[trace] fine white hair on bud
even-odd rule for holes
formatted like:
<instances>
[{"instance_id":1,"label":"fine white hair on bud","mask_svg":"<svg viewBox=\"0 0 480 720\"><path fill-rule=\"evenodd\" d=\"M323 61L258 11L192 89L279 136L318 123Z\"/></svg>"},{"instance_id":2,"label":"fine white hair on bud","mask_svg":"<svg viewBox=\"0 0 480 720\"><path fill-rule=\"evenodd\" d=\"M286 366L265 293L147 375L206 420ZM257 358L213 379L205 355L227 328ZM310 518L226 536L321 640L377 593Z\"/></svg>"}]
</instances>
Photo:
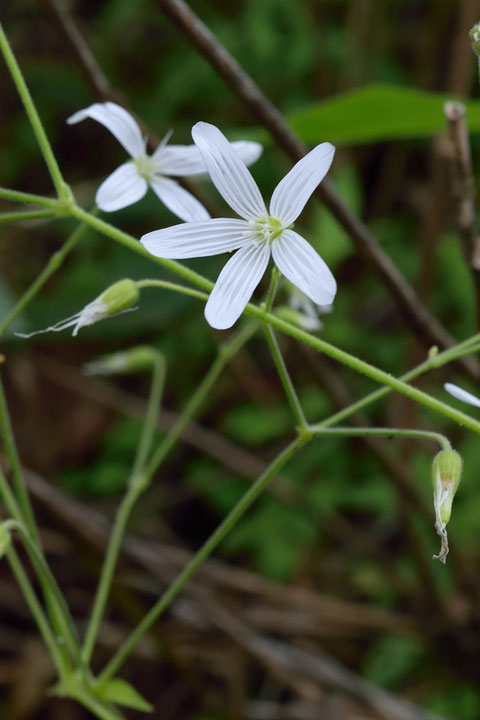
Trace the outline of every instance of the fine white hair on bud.
<instances>
[{"instance_id":1,"label":"fine white hair on bud","mask_svg":"<svg viewBox=\"0 0 480 720\"><path fill-rule=\"evenodd\" d=\"M446 527L450 519L453 500L461 478L463 463L461 456L456 451L449 449L440 451L433 460L432 469L433 496L435 515L435 528L441 540L441 545L440 554L432 556L445 564L447 555L449 551L448 538Z\"/></svg>"},{"instance_id":2,"label":"fine white hair on bud","mask_svg":"<svg viewBox=\"0 0 480 720\"><path fill-rule=\"evenodd\" d=\"M137 308L132 306L138 301L139 291L136 283L130 279L123 279L110 286L99 296L94 300L86 305L81 311L60 321L54 325L47 328L29 333L15 333L20 337L27 338L47 332L58 332L73 326L72 336L76 336L81 327L92 325L111 316L134 310Z\"/></svg>"},{"instance_id":3,"label":"fine white hair on bud","mask_svg":"<svg viewBox=\"0 0 480 720\"><path fill-rule=\"evenodd\" d=\"M469 32L471 43L472 49L474 53L478 56L480 56L480 22L474 25Z\"/></svg>"}]
</instances>

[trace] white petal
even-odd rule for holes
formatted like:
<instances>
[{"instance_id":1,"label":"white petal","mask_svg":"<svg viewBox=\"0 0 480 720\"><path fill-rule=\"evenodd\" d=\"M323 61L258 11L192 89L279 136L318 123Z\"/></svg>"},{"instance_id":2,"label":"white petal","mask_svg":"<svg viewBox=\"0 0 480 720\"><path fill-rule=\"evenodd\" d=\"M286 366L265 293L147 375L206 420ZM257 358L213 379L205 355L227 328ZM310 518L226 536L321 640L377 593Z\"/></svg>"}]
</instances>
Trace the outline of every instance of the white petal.
<instances>
[{"instance_id":1,"label":"white petal","mask_svg":"<svg viewBox=\"0 0 480 720\"><path fill-rule=\"evenodd\" d=\"M257 161L263 153L263 146L259 143L251 141L234 141L230 143L234 149L246 165L249 166Z\"/></svg>"},{"instance_id":2,"label":"white petal","mask_svg":"<svg viewBox=\"0 0 480 720\"><path fill-rule=\"evenodd\" d=\"M99 187L96 194L96 203L100 209L107 212L111 212L128 206L138 201L144 196L148 189L148 185L145 179L140 176L133 162L127 162L119 167L110 175L106 179Z\"/></svg>"},{"instance_id":3,"label":"white petal","mask_svg":"<svg viewBox=\"0 0 480 720\"><path fill-rule=\"evenodd\" d=\"M444 386L445 390L453 396L458 399L476 407L480 407L480 399L472 394L463 389L456 385L451 383L446 383Z\"/></svg>"},{"instance_id":4,"label":"white petal","mask_svg":"<svg viewBox=\"0 0 480 720\"><path fill-rule=\"evenodd\" d=\"M176 259L210 256L232 251L251 243L250 228L245 221L237 219L212 219L201 222L188 222L148 233L141 238L140 242L151 254L161 258Z\"/></svg>"},{"instance_id":5,"label":"white petal","mask_svg":"<svg viewBox=\"0 0 480 720\"><path fill-rule=\"evenodd\" d=\"M221 272L207 302L205 309L205 316L209 324L216 329L225 329L231 327L242 313L264 273L269 261L270 251L268 244L259 245L251 243L237 252L227 263Z\"/></svg>"},{"instance_id":6,"label":"white petal","mask_svg":"<svg viewBox=\"0 0 480 720\"><path fill-rule=\"evenodd\" d=\"M75 124L87 118L93 119L104 125L117 139L131 156L135 158L145 153L145 144L139 127L136 121L127 111L117 104L110 102L105 103L96 103L84 109L77 112L67 119L67 124Z\"/></svg>"},{"instance_id":7,"label":"white petal","mask_svg":"<svg viewBox=\"0 0 480 720\"><path fill-rule=\"evenodd\" d=\"M207 167L200 151L196 145L167 145L158 147L151 157L155 160L156 171L164 175L177 176L189 176L207 173ZM231 143L232 146L246 165L250 165L255 162L259 158L263 151L263 147L259 143L247 141L239 141Z\"/></svg>"},{"instance_id":8,"label":"white petal","mask_svg":"<svg viewBox=\"0 0 480 720\"><path fill-rule=\"evenodd\" d=\"M186 222L193 221L199 221L209 219L210 215L201 203L192 195L176 182L166 177L156 176L150 182L152 188L161 201L178 217Z\"/></svg>"},{"instance_id":9,"label":"white petal","mask_svg":"<svg viewBox=\"0 0 480 720\"><path fill-rule=\"evenodd\" d=\"M204 122L198 122L192 129L192 136L202 155L211 178L217 189L231 207L242 217L248 220L267 216L267 212L264 202L257 185L244 163L220 130L214 126Z\"/></svg>"},{"instance_id":10,"label":"white petal","mask_svg":"<svg viewBox=\"0 0 480 720\"><path fill-rule=\"evenodd\" d=\"M309 297L314 302L320 305L327 305L331 304L336 293L336 282L327 265L309 243L301 236L291 230L285 230L280 237L274 240L272 244L272 253L275 264L286 278Z\"/></svg>"},{"instance_id":11,"label":"white petal","mask_svg":"<svg viewBox=\"0 0 480 720\"><path fill-rule=\"evenodd\" d=\"M297 162L278 185L273 193L270 205L270 215L282 221L286 227L297 219L312 193L327 173L332 162L335 151L334 146L327 142L317 146L303 158Z\"/></svg>"}]
</instances>

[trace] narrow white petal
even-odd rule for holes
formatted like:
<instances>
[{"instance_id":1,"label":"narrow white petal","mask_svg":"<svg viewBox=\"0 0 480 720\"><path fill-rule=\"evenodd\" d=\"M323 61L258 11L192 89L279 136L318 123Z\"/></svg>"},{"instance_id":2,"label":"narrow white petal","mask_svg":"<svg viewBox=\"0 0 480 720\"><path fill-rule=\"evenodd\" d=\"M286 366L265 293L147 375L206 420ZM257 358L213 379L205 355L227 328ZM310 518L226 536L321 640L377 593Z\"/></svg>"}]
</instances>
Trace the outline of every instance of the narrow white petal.
<instances>
[{"instance_id":1,"label":"narrow white petal","mask_svg":"<svg viewBox=\"0 0 480 720\"><path fill-rule=\"evenodd\" d=\"M258 160L262 154L263 150L263 146L259 143L251 141L233 141L231 144L234 149L245 164L245 165L250 166Z\"/></svg>"},{"instance_id":2,"label":"narrow white petal","mask_svg":"<svg viewBox=\"0 0 480 720\"><path fill-rule=\"evenodd\" d=\"M178 259L210 256L232 251L251 243L250 228L245 221L237 219L212 219L201 222L188 222L145 234L140 240L142 244L151 254L161 258Z\"/></svg>"},{"instance_id":3,"label":"narrow white petal","mask_svg":"<svg viewBox=\"0 0 480 720\"><path fill-rule=\"evenodd\" d=\"M270 215L282 221L286 227L297 219L312 193L327 173L332 162L335 151L334 146L326 142L317 146L303 158L297 162L278 185L273 193L270 205Z\"/></svg>"},{"instance_id":4,"label":"narrow white petal","mask_svg":"<svg viewBox=\"0 0 480 720\"><path fill-rule=\"evenodd\" d=\"M186 222L207 220L211 217L202 204L192 195L176 182L168 178L160 176L155 176L150 183L152 188L161 201L178 217Z\"/></svg>"},{"instance_id":5,"label":"narrow white petal","mask_svg":"<svg viewBox=\"0 0 480 720\"><path fill-rule=\"evenodd\" d=\"M198 122L192 129L192 136L203 157L206 166L212 180L217 189L231 207L242 217L248 220L267 216L267 211L258 187L246 166L232 146L218 128L205 122Z\"/></svg>"},{"instance_id":6,"label":"narrow white petal","mask_svg":"<svg viewBox=\"0 0 480 720\"><path fill-rule=\"evenodd\" d=\"M243 311L260 281L268 264L270 253L268 244L258 245L250 242L249 245L238 251L227 263L221 272L207 302L205 309L205 316L209 324L216 329L227 329L234 324Z\"/></svg>"},{"instance_id":7,"label":"narrow white petal","mask_svg":"<svg viewBox=\"0 0 480 720\"><path fill-rule=\"evenodd\" d=\"M148 188L146 180L140 176L133 162L127 162L115 170L99 187L96 194L96 203L100 209L107 212L111 212L128 206L140 200L145 194Z\"/></svg>"},{"instance_id":8,"label":"narrow white petal","mask_svg":"<svg viewBox=\"0 0 480 720\"><path fill-rule=\"evenodd\" d=\"M167 145L158 147L153 154L152 158L155 162L156 172L166 175L183 177L207 172L204 160L199 150L196 145Z\"/></svg>"},{"instance_id":9,"label":"narrow white petal","mask_svg":"<svg viewBox=\"0 0 480 720\"><path fill-rule=\"evenodd\" d=\"M272 253L275 264L286 278L318 305L328 305L332 303L337 289L336 282L327 265L309 243L301 236L291 230L285 230L280 237L272 242Z\"/></svg>"},{"instance_id":10,"label":"narrow white petal","mask_svg":"<svg viewBox=\"0 0 480 720\"><path fill-rule=\"evenodd\" d=\"M96 120L105 126L116 138L134 159L145 152L145 146L140 129L136 121L127 111L117 104L110 102L104 103L96 103L86 108L75 113L67 119L67 124L74 124L89 118Z\"/></svg>"},{"instance_id":11,"label":"narrow white petal","mask_svg":"<svg viewBox=\"0 0 480 720\"><path fill-rule=\"evenodd\" d=\"M473 406L480 407L480 399L467 391L454 384L450 383L446 383L444 387L447 392L456 398Z\"/></svg>"},{"instance_id":12,"label":"narrow white petal","mask_svg":"<svg viewBox=\"0 0 480 720\"><path fill-rule=\"evenodd\" d=\"M207 173L207 168L201 152L196 145L167 145L158 147L151 157L154 159L157 172L166 175L183 177ZM259 158L263 151L263 147L259 143L247 141L239 141L230 143L247 166L252 164Z\"/></svg>"}]
</instances>

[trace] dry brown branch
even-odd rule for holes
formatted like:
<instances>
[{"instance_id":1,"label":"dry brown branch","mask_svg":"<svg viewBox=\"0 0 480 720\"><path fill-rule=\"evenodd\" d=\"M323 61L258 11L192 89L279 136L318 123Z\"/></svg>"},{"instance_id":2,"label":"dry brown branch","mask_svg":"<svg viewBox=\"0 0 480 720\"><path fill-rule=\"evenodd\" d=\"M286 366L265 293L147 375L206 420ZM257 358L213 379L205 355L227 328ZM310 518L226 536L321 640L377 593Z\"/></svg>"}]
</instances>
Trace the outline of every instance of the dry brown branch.
<instances>
[{"instance_id":1,"label":"dry brown branch","mask_svg":"<svg viewBox=\"0 0 480 720\"><path fill-rule=\"evenodd\" d=\"M288 125L278 110L207 27L183 0L156 0L157 5L180 29L194 46L206 59L258 122L266 128L279 147L295 162L306 154L307 148ZM455 341L437 319L429 312L413 289L382 249L359 217L344 203L331 182L326 177L316 192L337 220L350 235L358 248L371 262L401 311L408 325L422 344L430 345L435 344L442 348L450 347ZM480 366L472 357L465 357L460 360L463 369L475 379L480 379Z\"/></svg>"},{"instance_id":2,"label":"dry brown branch","mask_svg":"<svg viewBox=\"0 0 480 720\"><path fill-rule=\"evenodd\" d=\"M480 239L475 228L475 191L471 160L471 156L465 106L458 102L447 102L443 108L448 125L445 147L450 173L450 186L454 209L454 219L456 227L462 242L467 261L472 271L476 290L477 302L477 309L480 309Z\"/></svg>"}]
</instances>

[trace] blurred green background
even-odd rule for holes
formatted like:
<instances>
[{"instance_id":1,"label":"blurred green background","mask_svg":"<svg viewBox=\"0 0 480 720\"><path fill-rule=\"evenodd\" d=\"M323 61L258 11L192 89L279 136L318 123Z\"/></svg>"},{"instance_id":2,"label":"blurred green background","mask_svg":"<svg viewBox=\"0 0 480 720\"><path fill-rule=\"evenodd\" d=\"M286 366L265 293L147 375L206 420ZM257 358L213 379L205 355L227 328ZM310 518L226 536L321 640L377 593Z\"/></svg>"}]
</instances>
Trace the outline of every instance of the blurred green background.
<instances>
[{"instance_id":1,"label":"blurred green background","mask_svg":"<svg viewBox=\"0 0 480 720\"><path fill-rule=\"evenodd\" d=\"M438 549L431 506L430 464L435 448L428 443L326 439L309 444L248 513L216 554L217 561L239 578L237 590L202 576L197 582L258 633L335 658L360 677L412 701L417 707L461 720L480 717L479 448L477 437L395 395L368 409L367 420L378 425L434 429L446 433L464 458L465 472L449 527L453 549L445 567L430 559ZM452 200L437 138L444 130L443 101L454 96L467 100L474 169L478 166L480 118L478 67L469 45L468 30L480 14L479 1L307 0L190 1L190 5L284 114L309 146L329 139L338 149L330 175L345 201L365 220L380 244L450 332L462 340L477 327L474 285L451 219ZM82 376L82 365L101 354L149 342L164 353L168 367L163 428L185 404L213 360L222 335L207 327L199 301L158 290L143 291L138 311L81 330L78 338L50 333L25 342L12 333L45 327L80 310L118 278L170 277L158 267L90 231L4 339L5 373L14 426L23 462L57 490L111 518L123 490L139 434L138 410L148 393L148 377L134 376L102 382ZM291 438L294 425L264 339L259 332L222 376L191 432L174 450L135 512L131 531L158 545L196 550L245 490L255 475ZM151 0L57 1L71 16L110 84L109 96L133 111L160 137L174 128L173 142L190 143L190 126L200 119L216 124L231 138L259 138L266 144L263 156L251 169L266 198L291 165L221 80ZM192 622L187 600L161 622L150 644L128 664L126 675L155 705L155 717L198 719L260 717L271 702L288 712L302 696L215 624ZM70 128L64 119L101 97L84 72L51 0L3 3L0 14L64 173L80 203L89 208L100 181L125 159L124 151L106 129L90 120ZM323 317L322 337L398 376L426 356L427 347L415 340L379 277L326 210L312 200L297 225L334 271L339 288L332 313ZM18 603L8 569L2 564L0 602L4 637L0 675L5 720L88 717L71 704L44 697L49 678L35 676L35 630ZM70 220L0 225L0 315L4 316L75 225ZM81 624L88 612L102 555L56 509L39 499L38 510L52 564ZM310 421L319 420L374 388L371 383L283 337L282 349ZM50 194L50 181L14 87L1 64L0 184L25 191ZM103 663L165 582L126 560L121 566L97 663ZM177 222L151 192L140 203L106 217L135 236ZM388 717L345 690L331 690L326 680L316 717L327 717L327 699L338 702L331 717ZM419 386L447 401L442 384L448 380L477 391L457 368L447 367L420 379ZM215 280L225 257L187 261L189 265ZM222 216L226 205L204 177L200 187ZM246 572L263 588L271 603L249 589ZM295 599L303 592L311 599L310 615Z\"/></svg>"}]
</instances>

